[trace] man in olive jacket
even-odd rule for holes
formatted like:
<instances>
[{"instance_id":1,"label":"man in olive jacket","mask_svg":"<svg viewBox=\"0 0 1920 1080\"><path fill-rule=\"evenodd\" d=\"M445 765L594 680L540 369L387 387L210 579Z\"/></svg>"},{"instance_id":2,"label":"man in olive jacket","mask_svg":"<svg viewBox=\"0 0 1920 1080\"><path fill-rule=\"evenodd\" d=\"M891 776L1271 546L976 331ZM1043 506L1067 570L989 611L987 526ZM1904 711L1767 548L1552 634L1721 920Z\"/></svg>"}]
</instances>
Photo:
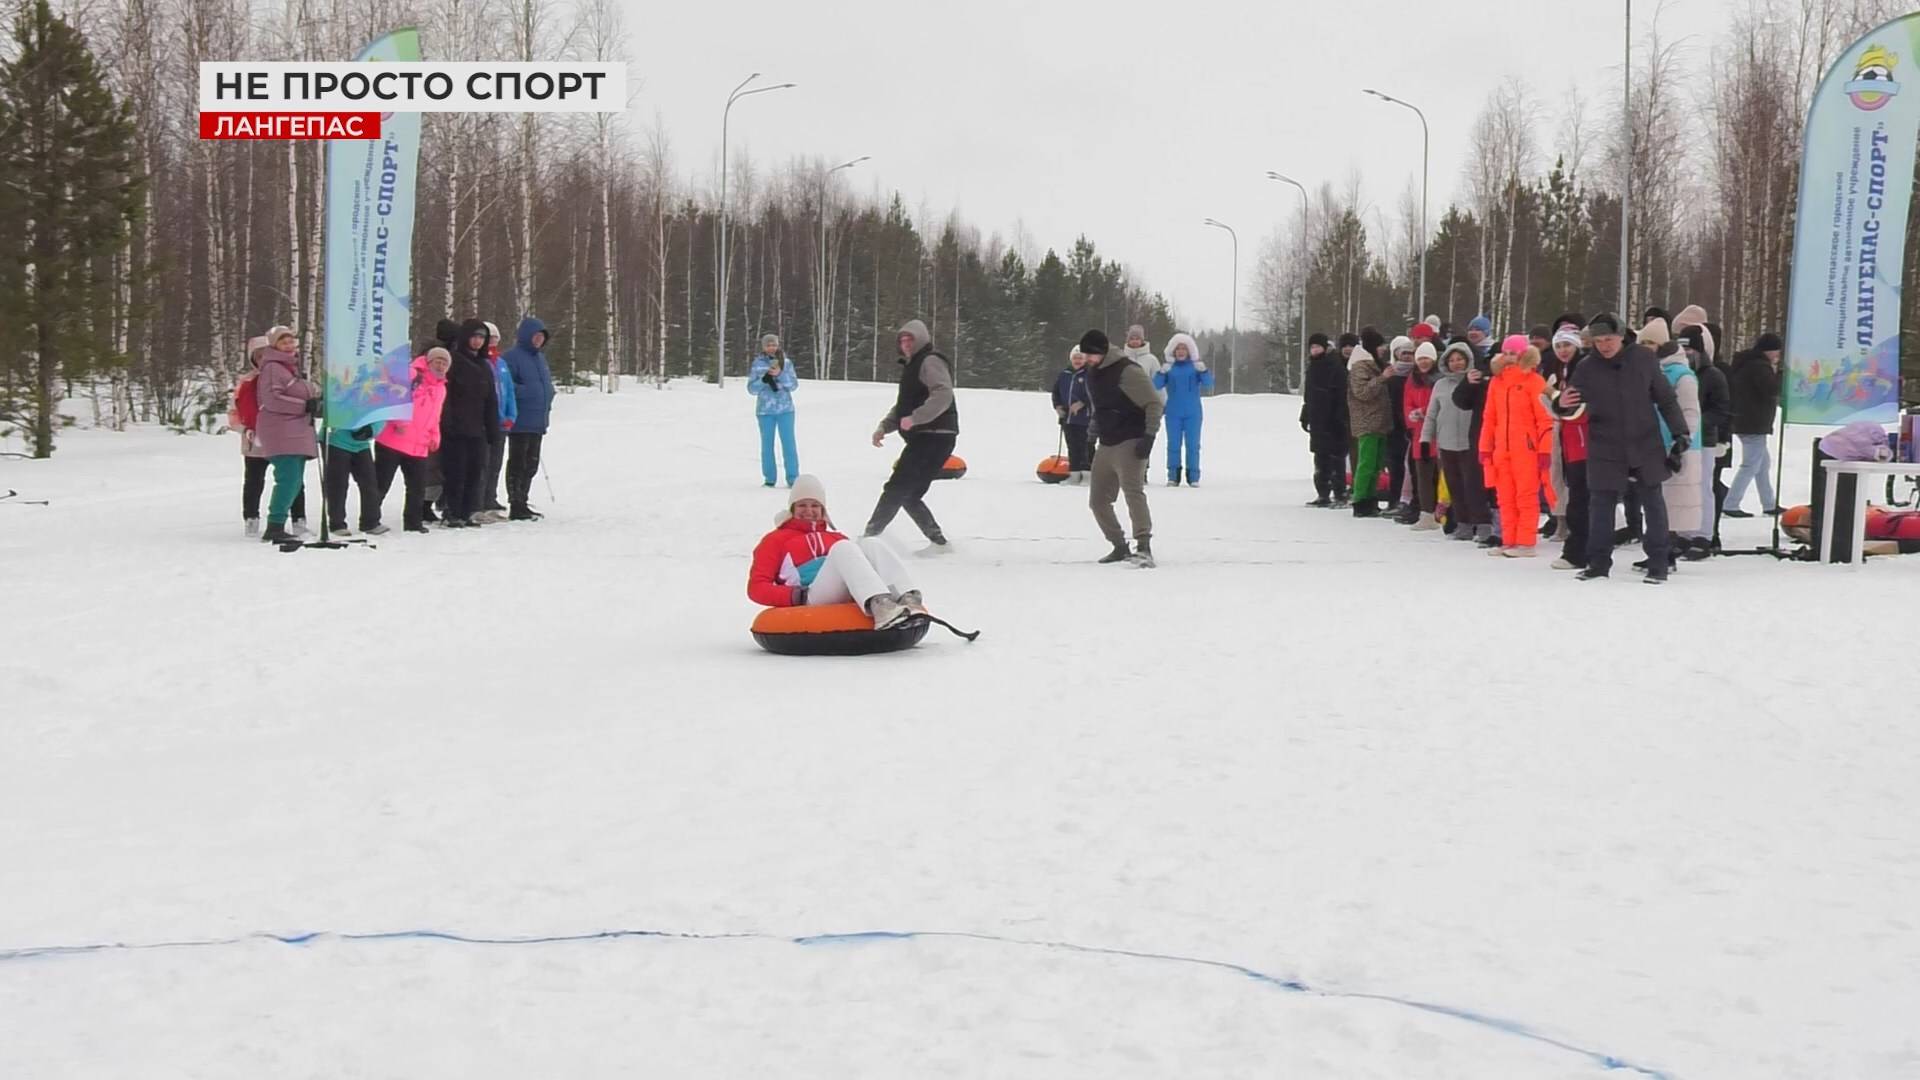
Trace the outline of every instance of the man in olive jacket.
<instances>
[{"instance_id":1,"label":"man in olive jacket","mask_svg":"<svg viewBox=\"0 0 1920 1080\"><path fill-rule=\"evenodd\" d=\"M1594 351L1577 368L1557 407L1563 416L1577 417L1584 411L1589 427L1588 485L1590 490L1589 559L1578 580L1608 578L1612 563L1615 512L1624 494L1630 489L1638 493L1645 517L1643 541L1648 560L1647 584L1664 583L1668 566L1668 519L1662 488L1670 474L1668 457L1685 453L1691 447L1691 433L1673 390L1653 353L1642 345L1626 346L1619 320L1609 313L1596 316L1587 327ZM1659 419L1664 418L1673 437L1671 445L1662 444Z\"/></svg>"},{"instance_id":2,"label":"man in olive jacket","mask_svg":"<svg viewBox=\"0 0 1920 1080\"><path fill-rule=\"evenodd\" d=\"M1095 407L1091 435L1096 441L1089 504L1100 530L1113 547L1100 563L1131 562L1146 569L1155 566L1151 546L1152 521L1145 491L1147 464L1165 409L1145 369L1125 353L1112 350L1106 334L1096 329L1087 331L1079 345L1089 364L1088 388ZM1114 508L1115 500L1124 492L1136 549L1131 552Z\"/></svg>"}]
</instances>

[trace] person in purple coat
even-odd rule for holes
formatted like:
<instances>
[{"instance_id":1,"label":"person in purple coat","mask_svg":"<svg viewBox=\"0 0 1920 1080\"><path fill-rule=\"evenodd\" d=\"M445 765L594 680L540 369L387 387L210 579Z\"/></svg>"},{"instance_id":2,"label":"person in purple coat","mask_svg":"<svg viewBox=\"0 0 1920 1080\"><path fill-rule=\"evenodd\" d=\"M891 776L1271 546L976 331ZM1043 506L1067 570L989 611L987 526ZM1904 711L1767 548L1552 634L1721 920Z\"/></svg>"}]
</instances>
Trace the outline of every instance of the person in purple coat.
<instances>
[{"instance_id":1,"label":"person in purple coat","mask_svg":"<svg viewBox=\"0 0 1920 1080\"><path fill-rule=\"evenodd\" d=\"M319 454L313 423L321 391L304 376L297 353L298 338L290 327L278 326L269 331L270 346L262 353L258 383L259 415L253 443L268 460L275 479L262 541L279 542L294 539L285 527L290 507L303 487L305 463Z\"/></svg>"}]
</instances>

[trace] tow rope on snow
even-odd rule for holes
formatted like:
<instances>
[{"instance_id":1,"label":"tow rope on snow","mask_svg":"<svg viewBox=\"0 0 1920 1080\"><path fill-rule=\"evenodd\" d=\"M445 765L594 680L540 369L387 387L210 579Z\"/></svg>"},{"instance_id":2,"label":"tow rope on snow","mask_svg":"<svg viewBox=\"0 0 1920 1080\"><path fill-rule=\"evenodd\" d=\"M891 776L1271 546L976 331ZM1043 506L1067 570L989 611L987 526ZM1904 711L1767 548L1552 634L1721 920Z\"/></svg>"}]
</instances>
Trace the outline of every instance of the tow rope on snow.
<instances>
[{"instance_id":1,"label":"tow rope on snow","mask_svg":"<svg viewBox=\"0 0 1920 1080\"><path fill-rule=\"evenodd\" d=\"M1463 1007L1382 992L1318 987L1297 978L1275 975L1233 961L1054 940L1019 938L974 931L881 929L796 936L750 931L708 933L649 929L619 929L535 936L489 936L425 928L374 932L258 932L230 937L139 942L108 942L0 948L0 963L125 951L226 948L261 942L304 948L329 942L364 943L418 940L479 946L529 946L593 943L638 939L702 942L759 941L810 948L908 942L941 939L991 943L1013 947L1181 965L1231 974L1285 992L1329 999L1378 1002L1451 1019L1581 1057L1606 1070L1634 1074L1647 1080L1676 1080L1671 1073L1564 1039L1521 1022Z\"/></svg>"},{"instance_id":2,"label":"tow rope on snow","mask_svg":"<svg viewBox=\"0 0 1920 1080\"><path fill-rule=\"evenodd\" d=\"M18 499L18 492L12 489L7 489L4 494L0 494L0 505L33 505L46 506L50 505L50 500L34 500Z\"/></svg>"},{"instance_id":3,"label":"tow rope on snow","mask_svg":"<svg viewBox=\"0 0 1920 1080\"><path fill-rule=\"evenodd\" d=\"M952 624L938 617L928 614L923 617L935 625L943 627L956 636L970 643L974 642L980 635L980 631L969 632L960 630Z\"/></svg>"}]
</instances>

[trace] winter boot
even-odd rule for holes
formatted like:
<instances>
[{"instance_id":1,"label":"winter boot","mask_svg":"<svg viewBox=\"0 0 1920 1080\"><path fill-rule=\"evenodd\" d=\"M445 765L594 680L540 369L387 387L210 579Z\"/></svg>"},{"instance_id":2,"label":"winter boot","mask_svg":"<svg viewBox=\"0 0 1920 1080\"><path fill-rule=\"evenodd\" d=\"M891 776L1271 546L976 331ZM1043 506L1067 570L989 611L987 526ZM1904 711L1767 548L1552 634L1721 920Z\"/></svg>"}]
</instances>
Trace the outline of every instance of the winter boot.
<instances>
[{"instance_id":1,"label":"winter boot","mask_svg":"<svg viewBox=\"0 0 1920 1080\"><path fill-rule=\"evenodd\" d=\"M1304 504L1310 508L1331 508L1333 505L1331 497L1321 496Z\"/></svg>"},{"instance_id":2,"label":"winter boot","mask_svg":"<svg viewBox=\"0 0 1920 1080\"><path fill-rule=\"evenodd\" d=\"M1151 569L1157 566L1150 548L1150 540L1142 539L1137 542L1135 551L1131 559L1132 564L1138 568Z\"/></svg>"},{"instance_id":3,"label":"winter boot","mask_svg":"<svg viewBox=\"0 0 1920 1080\"><path fill-rule=\"evenodd\" d=\"M423 534L431 532L423 522L419 524L404 526L404 531L410 533L419 533Z\"/></svg>"},{"instance_id":4,"label":"winter boot","mask_svg":"<svg viewBox=\"0 0 1920 1080\"><path fill-rule=\"evenodd\" d=\"M943 537L931 541L925 546L915 552L916 557L927 558L935 558L949 555L953 553L954 547L948 540Z\"/></svg>"},{"instance_id":5,"label":"winter boot","mask_svg":"<svg viewBox=\"0 0 1920 1080\"><path fill-rule=\"evenodd\" d=\"M1663 585L1667 582L1669 574L1666 570L1657 568L1648 570L1643 579L1643 583L1650 585Z\"/></svg>"},{"instance_id":6,"label":"winter boot","mask_svg":"<svg viewBox=\"0 0 1920 1080\"><path fill-rule=\"evenodd\" d=\"M1500 536L1496 533L1491 525L1476 526L1476 543L1483 548L1499 548L1502 543Z\"/></svg>"},{"instance_id":7,"label":"winter boot","mask_svg":"<svg viewBox=\"0 0 1920 1080\"><path fill-rule=\"evenodd\" d=\"M302 539L313 534L303 519L296 519L287 525L287 531L293 538Z\"/></svg>"},{"instance_id":8,"label":"winter boot","mask_svg":"<svg viewBox=\"0 0 1920 1080\"><path fill-rule=\"evenodd\" d=\"M1755 516L1751 513L1740 509L1732 509L1722 511L1723 517L1738 519L1749 519Z\"/></svg>"},{"instance_id":9,"label":"winter boot","mask_svg":"<svg viewBox=\"0 0 1920 1080\"><path fill-rule=\"evenodd\" d=\"M384 535L392 530L383 524L377 523L369 527L362 528L361 531L364 535L371 536L377 536Z\"/></svg>"},{"instance_id":10,"label":"winter boot","mask_svg":"<svg viewBox=\"0 0 1920 1080\"><path fill-rule=\"evenodd\" d=\"M1555 559L1551 565L1554 570L1582 570L1584 567L1569 561L1563 557Z\"/></svg>"},{"instance_id":11,"label":"winter boot","mask_svg":"<svg viewBox=\"0 0 1920 1080\"><path fill-rule=\"evenodd\" d=\"M1350 496L1344 492L1335 494L1332 505L1333 509L1347 509L1351 504Z\"/></svg>"},{"instance_id":12,"label":"winter boot","mask_svg":"<svg viewBox=\"0 0 1920 1080\"><path fill-rule=\"evenodd\" d=\"M1680 556L1688 561L1701 561L1709 559L1713 553L1711 540L1707 538L1691 538L1685 542L1685 547Z\"/></svg>"},{"instance_id":13,"label":"winter boot","mask_svg":"<svg viewBox=\"0 0 1920 1080\"><path fill-rule=\"evenodd\" d=\"M261 527L260 520L256 517L253 517L244 519L244 530L246 538L259 538L261 531Z\"/></svg>"},{"instance_id":14,"label":"winter boot","mask_svg":"<svg viewBox=\"0 0 1920 1080\"><path fill-rule=\"evenodd\" d=\"M875 630L884 630L896 627L911 617L911 613L890 596L880 595L872 598L867 605L867 610L872 619Z\"/></svg>"},{"instance_id":15,"label":"winter boot","mask_svg":"<svg viewBox=\"0 0 1920 1080\"><path fill-rule=\"evenodd\" d=\"M908 610L911 615L921 617L926 617L929 613L924 605L921 593L918 589L905 591L895 599L899 604Z\"/></svg>"},{"instance_id":16,"label":"winter boot","mask_svg":"<svg viewBox=\"0 0 1920 1080\"><path fill-rule=\"evenodd\" d=\"M1101 564L1111 564L1125 562L1131 559L1132 553L1126 541L1118 541L1110 552L1097 561Z\"/></svg>"},{"instance_id":17,"label":"winter boot","mask_svg":"<svg viewBox=\"0 0 1920 1080\"><path fill-rule=\"evenodd\" d=\"M1537 556L1536 548L1529 546L1518 546L1502 548L1502 553L1506 558L1517 559L1533 559Z\"/></svg>"},{"instance_id":18,"label":"winter boot","mask_svg":"<svg viewBox=\"0 0 1920 1080\"><path fill-rule=\"evenodd\" d=\"M259 538L264 542L278 544L288 542L296 539L287 529L284 525L269 522L265 530Z\"/></svg>"},{"instance_id":19,"label":"winter boot","mask_svg":"<svg viewBox=\"0 0 1920 1080\"><path fill-rule=\"evenodd\" d=\"M507 517L509 521L535 521L542 520L544 515L532 510L530 506L521 505L513 508Z\"/></svg>"},{"instance_id":20,"label":"winter boot","mask_svg":"<svg viewBox=\"0 0 1920 1080\"><path fill-rule=\"evenodd\" d=\"M328 527L330 534L345 537L352 535L352 531L346 523L342 522L340 523L329 523Z\"/></svg>"},{"instance_id":21,"label":"winter boot","mask_svg":"<svg viewBox=\"0 0 1920 1080\"><path fill-rule=\"evenodd\" d=\"M1609 579L1609 573L1588 567L1583 569L1575 576L1575 580L1584 582Z\"/></svg>"},{"instance_id":22,"label":"winter boot","mask_svg":"<svg viewBox=\"0 0 1920 1080\"><path fill-rule=\"evenodd\" d=\"M1414 531L1437 531L1441 526L1432 513L1422 513L1412 527Z\"/></svg>"},{"instance_id":23,"label":"winter boot","mask_svg":"<svg viewBox=\"0 0 1920 1080\"><path fill-rule=\"evenodd\" d=\"M1169 470L1168 481L1168 487L1178 487L1182 479L1182 470L1178 468Z\"/></svg>"},{"instance_id":24,"label":"winter boot","mask_svg":"<svg viewBox=\"0 0 1920 1080\"><path fill-rule=\"evenodd\" d=\"M1399 524L1409 526L1416 525L1423 515L1417 506L1410 504L1403 504L1394 520Z\"/></svg>"},{"instance_id":25,"label":"winter boot","mask_svg":"<svg viewBox=\"0 0 1920 1080\"><path fill-rule=\"evenodd\" d=\"M1376 501L1370 500L1362 500L1351 503L1351 513L1356 518L1378 518L1382 513Z\"/></svg>"}]
</instances>

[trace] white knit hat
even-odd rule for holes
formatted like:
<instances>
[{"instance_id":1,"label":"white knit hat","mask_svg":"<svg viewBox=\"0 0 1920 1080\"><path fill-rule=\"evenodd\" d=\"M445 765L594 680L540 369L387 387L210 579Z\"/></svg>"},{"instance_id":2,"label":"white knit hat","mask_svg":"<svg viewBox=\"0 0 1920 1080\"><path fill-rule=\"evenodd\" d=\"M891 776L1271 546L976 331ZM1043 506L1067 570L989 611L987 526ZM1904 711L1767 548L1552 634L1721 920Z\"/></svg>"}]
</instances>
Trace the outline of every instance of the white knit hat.
<instances>
[{"instance_id":1,"label":"white knit hat","mask_svg":"<svg viewBox=\"0 0 1920 1080\"><path fill-rule=\"evenodd\" d=\"M1415 360L1423 358L1433 360L1438 360L1438 353L1432 341L1421 341L1415 350Z\"/></svg>"},{"instance_id":2,"label":"white knit hat","mask_svg":"<svg viewBox=\"0 0 1920 1080\"><path fill-rule=\"evenodd\" d=\"M822 506L826 507L826 495L824 484L813 474L803 474L796 478L790 489L786 506L774 516L775 525L782 525L793 517L791 507L800 501L809 500L820 502Z\"/></svg>"}]
</instances>

